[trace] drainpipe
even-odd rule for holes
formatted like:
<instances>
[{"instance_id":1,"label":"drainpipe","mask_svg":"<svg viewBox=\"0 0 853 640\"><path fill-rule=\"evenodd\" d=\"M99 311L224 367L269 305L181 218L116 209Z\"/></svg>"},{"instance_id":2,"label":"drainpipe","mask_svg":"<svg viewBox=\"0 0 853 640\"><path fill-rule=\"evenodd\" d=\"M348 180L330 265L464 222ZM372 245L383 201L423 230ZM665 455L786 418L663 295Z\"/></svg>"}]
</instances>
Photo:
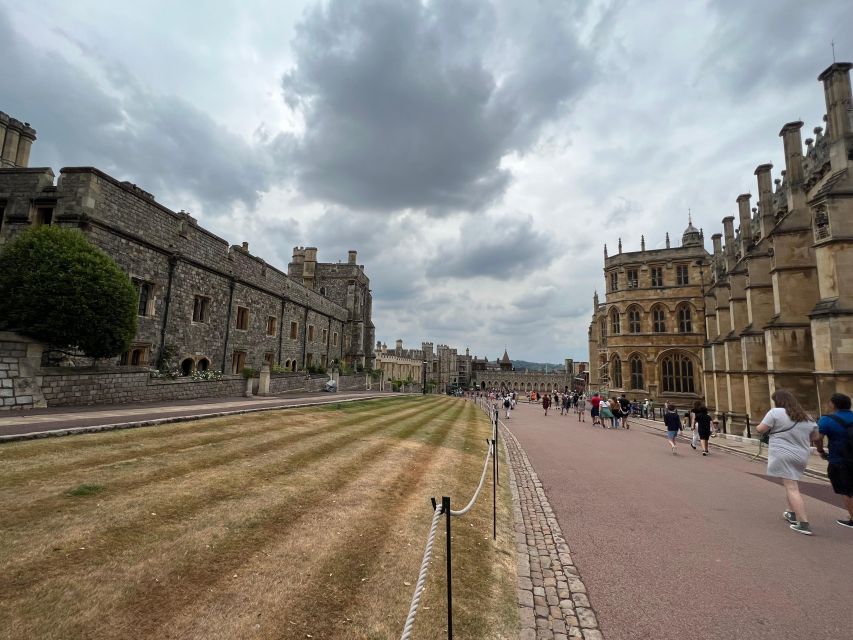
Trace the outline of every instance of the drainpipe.
<instances>
[{"instance_id":1,"label":"drainpipe","mask_svg":"<svg viewBox=\"0 0 853 640\"><path fill-rule=\"evenodd\" d=\"M232 316L232 310L235 284L235 280L232 276L229 280L229 300L226 321L224 344L223 349L221 371L225 374L228 344L230 333L230 320Z\"/></svg>"},{"instance_id":2,"label":"drainpipe","mask_svg":"<svg viewBox=\"0 0 853 640\"><path fill-rule=\"evenodd\" d=\"M157 364L159 365L164 353L167 325L169 315L171 295L174 273L179 260L178 254L172 254L169 259L169 269L166 294L164 305L163 317L160 335L160 343Z\"/></svg>"},{"instance_id":3,"label":"drainpipe","mask_svg":"<svg viewBox=\"0 0 853 640\"><path fill-rule=\"evenodd\" d=\"M285 300L282 296L281 303L280 311L279 328L279 334L278 361L278 366L280 367L282 362L283 340L283 331L284 327L283 322L285 306Z\"/></svg>"},{"instance_id":4,"label":"drainpipe","mask_svg":"<svg viewBox=\"0 0 853 640\"><path fill-rule=\"evenodd\" d=\"M302 361L302 369L304 370L306 368L305 361L306 363L307 340L307 327L308 309L307 305L305 308L303 324L303 338Z\"/></svg>"}]
</instances>

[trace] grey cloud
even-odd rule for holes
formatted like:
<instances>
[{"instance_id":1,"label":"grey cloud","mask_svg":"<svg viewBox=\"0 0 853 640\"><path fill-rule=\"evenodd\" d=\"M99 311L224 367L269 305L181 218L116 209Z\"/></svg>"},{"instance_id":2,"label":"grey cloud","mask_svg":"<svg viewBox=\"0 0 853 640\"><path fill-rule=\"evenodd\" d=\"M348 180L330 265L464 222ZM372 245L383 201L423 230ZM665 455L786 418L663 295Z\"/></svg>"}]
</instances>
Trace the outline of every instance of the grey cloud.
<instances>
[{"instance_id":1,"label":"grey cloud","mask_svg":"<svg viewBox=\"0 0 853 640\"><path fill-rule=\"evenodd\" d=\"M458 241L443 247L428 264L429 277L475 278L480 277L492 278L523 277L550 265L560 246L553 229L542 226L534 226L532 218L526 216L521 218L502 217L494 218L484 217L470 220L461 226Z\"/></svg>"},{"instance_id":2,"label":"grey cloud","mask_svg":"<svg viewBox=\"0 0 853 640\"><path fill-rule=\"evenodd\" d=\"M0 8L0 57L4 62L4 81L15 88L0 107L15 117L31 122L39 134L31 162L59 166L93 165L119 178L133 181L158 196L180 200L182 194L190 194L211 211L221 211L239 202L251 209L267 186L270 172L262 156L203 112L176 96L160 95L143 88L129 71L113 62L98 59L97 53L92 47L81 47L81 54L99 68L102 79L96 78L81 65L54 52L33 49L17 36L4 11Z\"/></svg>"},{"instance_id":3,"label":"grey cloud","mask_svg":"<svg viewBox=\"0 0 853 640\"><path fill-rule=\"evenodd\" d=\"M333 0L307 15L294 42L297 64L282 80L285 102L302 111L307 128L302 136L286 135L278 138L275 147L307 196L358 209L376 210L423 209L437 215L452 210L481 210L503 195L511 175L499 165L502 157L511 151L523 152L535 141L542 127L569 99L580 94L588 83L591 54L578 41L573 13L554 2L485 4L481 2L440 0L424 4L418 0Z\"/></svg>"}]
</instances>

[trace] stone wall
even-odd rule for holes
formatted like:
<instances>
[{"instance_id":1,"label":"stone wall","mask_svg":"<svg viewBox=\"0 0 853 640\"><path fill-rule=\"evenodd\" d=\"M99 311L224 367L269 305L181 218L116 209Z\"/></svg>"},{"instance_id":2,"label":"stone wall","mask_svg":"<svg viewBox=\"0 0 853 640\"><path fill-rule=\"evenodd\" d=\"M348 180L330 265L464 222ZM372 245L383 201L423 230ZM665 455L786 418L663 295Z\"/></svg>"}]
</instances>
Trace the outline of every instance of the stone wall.
<instances>
[{"instance_id":1,"label":"stone wall","mask_svg":"<svg viewBox=\"0 0 853 640\"><path fill-rule=\"evenodd\" d=\"M70 406L199 399L206 398L243 396L245 392L246 383L242 376L228 376L218 381L193 381L188 379L168 380L152 379L148 370L134 369L116 371L113 367L107 370L62 368L43 368L36 379L41 388L48 406Z\"/></svg>"},{"instance_id":2,"label":"stone wall","mask_svg":"<svg viewBox=\"0 0 853 640\"><path fill-rule=\"evenodd\" d=\"M7 332L0 332L0 410L21 409L27 409L46 406L44 398L34 375L40 363L42 352L41 346L13 333Z\"/></svg>"}]
</instances>

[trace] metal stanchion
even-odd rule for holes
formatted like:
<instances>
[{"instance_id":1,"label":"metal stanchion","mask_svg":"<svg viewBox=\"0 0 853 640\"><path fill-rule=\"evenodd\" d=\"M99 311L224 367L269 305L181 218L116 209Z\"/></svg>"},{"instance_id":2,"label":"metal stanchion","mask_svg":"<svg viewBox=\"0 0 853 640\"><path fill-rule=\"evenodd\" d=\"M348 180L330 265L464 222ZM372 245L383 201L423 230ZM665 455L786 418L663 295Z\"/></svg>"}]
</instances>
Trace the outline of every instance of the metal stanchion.
<instances>
[{"instance_id":1,"label":"metal stanchion","mask_svg":"<svg viewBox=\"0 0 853 640\"><path fill-rule=\"evenodd\" d=\"M498 471L498 456L497 445L499 438L499 431L498 416L496 411L494 429L494 446L495 468L495 483L497 484L499 476Z\"/></svg>"},{"instance_id":2,"label":"metal stanchion","mask_svg":"<svg viewBox=\"0 0 853 640\"><path fill-rule=\"evenodd\" d=\"M497 458L496 439L491 440L493 451L493 540L496 540L496 500L497 478Z\"/></svg>"},{"instance_id":3,"label":"metal stanchion","mask_svg":"<svg viewBox=\"0 0 853 640\"><path fill-rule=\"evenodd\" d=\"M750 422L749 417L747 414L746 419L746 430L747 438L751 438Z\"/></svg>"},{"instance_id":4,"label":"metal stanchion","mask_svg":"<svg viewBox=\"0 0 853 640\"><path fill-rule=\"evenodd\" d=\"M451 517L450 496L442 496L442 509L446 517L446 569L447 591L447 613L448 635L448 640L452 640L453 636L452 605L452 573L451 550Z\"/></svg>"}]
</instances>

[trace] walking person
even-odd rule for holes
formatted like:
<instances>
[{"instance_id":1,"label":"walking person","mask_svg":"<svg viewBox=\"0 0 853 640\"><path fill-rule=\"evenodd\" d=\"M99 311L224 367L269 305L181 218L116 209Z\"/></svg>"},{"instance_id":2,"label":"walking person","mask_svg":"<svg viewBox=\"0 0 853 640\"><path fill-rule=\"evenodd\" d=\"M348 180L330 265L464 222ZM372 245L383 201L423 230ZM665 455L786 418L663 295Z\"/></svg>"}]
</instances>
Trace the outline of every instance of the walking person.
<instances>
[{"instance_id":1,"label":"walking person","mask_svg":"<svg viewBox=\"0 0 853 640\"><path fill-rule=\"evenodd\" d=\"M822 416L818 421L819 439L815 442L818 452L824 460L828 461L827 473L834 492L840 496L847 511L847 516L836 520L837 524L853 529L853 411L851 411L851 398L845 394L835 393L829 399L830 414ZM828 454L824 449L824 437L828 440L829 449Z\"/></svg>"},{"instance_id":2,"label":"walking person","mask_svg":"<svg viewBox=\"0 0 853 640\"><path fill-rule=\"evenodd\" d=\"M712 419L708 410L701 402L697 401L698 406L694 405L692 415L693 423L698 433L699 440L701 444L702 455L707 456L709 452L708 446L712 428Z\"/></svg>"},{"instance_id":3,"label":"walking person","mask_svg":"<svg viewBox=\"0 0 853 640\"><path fill-rule=\"evenodd\" d=\"M544 410L544 414L547 418L549 408L551 404L551 400L550 395L547 393L543 395L542 402L542 406Z\"/></svg>"},{"instance_id":4,"label":"walking person","mask_svg":"<svg viewBox=\"0 0 853 640\"><path fill-rule=\"evenodd\" d=\"M791 392L784 389L777 389L770 398L776 407L770 409L755 430L761 434L769 433L767 476L781 478L785 489L788 509L783 512L783 516L789 523L792 530L807 535L812 534L798 482L806 467L809 458L811 441L819 439L817 425L805 411Z\"/></svg>"},{"instance_id":5,"label":"walking person","mask_svg":"<svg viewBox=\"0 0 853 640\"><path fill-rule=\"evenodd\" d=\"M600 407L601 399L600 394L597 392L593 394L590 400L590 404L591 408L590 411L592 419L592 425L594 426L598 424L604 426L600 419Z\"/></svg>"},{"instance_id":6,"label":"walking person","mask_svg":"<svg viewBox=\"0 0 853 640\"><path fill-rule=\"evenodd\" d=\"M631 404L624 393L619 397L618 402L620 406L622 421L622 426L626 429L630 428L628 423Z\"/></svg>"},{"instance_id":7,"label":"walking person","mask_svg":"<svg viewBox=\"0 0 853 640\"><path fill-rule=\"evenodd\" d=\"M506 395L503 400L503 405L505 409L505 415L506 419L510 419L510 415L512 403L510 396Z\"/></svg>"},{"instance_id":8,"label":"walking person","mask_svg":"<svg viewBox=\"0 0 853 640\"><path fill-rule=\"evenodd\" d=\"M613 414L609 402L605 399L601 399L598 409L599 413L600 423L603 428L612 428L613 422ZM607 427L609 423L612 427Z\"/></svg>"},{"instance_id":9,"label":"walking person","mask_svg":"<svg viewBox=\"0 0 853 640\"><path fill-rule=\"evenodd\" d=\"M578 414L578 420L585 423L586 403L586 399L584 395L578 396L576 395L574 400L575 408Z\"/></svg>"},{"instance_id":10,"label":"walking person","mask_svg":"<svg viewBox=\"0 0 853 640\"><path fill-rule=\"evenodd\" d=\"M674 406L670 403L667 403L664 415L664 422L667 429L667 438L670 445L672 454L676 456L677 450L676 445L676 441L679 431L683 429L682 423L678 413Z\"/></svg>"}]
</instances>

